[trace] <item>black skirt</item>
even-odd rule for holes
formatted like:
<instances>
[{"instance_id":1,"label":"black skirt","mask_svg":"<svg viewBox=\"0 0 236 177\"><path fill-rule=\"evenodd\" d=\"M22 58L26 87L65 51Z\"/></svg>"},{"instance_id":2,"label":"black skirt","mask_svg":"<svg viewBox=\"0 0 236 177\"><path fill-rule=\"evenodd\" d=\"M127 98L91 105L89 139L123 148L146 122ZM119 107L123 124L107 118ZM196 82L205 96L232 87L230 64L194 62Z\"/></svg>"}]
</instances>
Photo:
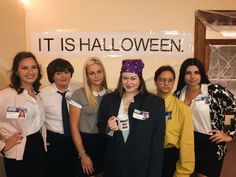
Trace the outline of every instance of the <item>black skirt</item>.
<instances>
[{"instance_id":1,"label":"black skirt","mask_svg":"<svg viewBox=\"0 0 236 177\"><path fill-rule=\"evenodd\" d=\"M42 136L41 136L40 132L37 132L37 133L27 136L27 139L24 153L23 160L19 160L4 158L5 167L6 175L8 177L45 177L45 153Z\"/></svg>"},{"instance_id":2,"label":"black skirt","mask_svg":"<svg viewBox=\"0 0 236 177\"><path fill-rule=\"evenodd\" d=\"M219 177L220 175L223 163L224 157L222 157L219 161L217 154L217 144L209 140L210 136L210 135L194 132L195 150L195 171L199 172L204 175L210 177ZM221 143L224 144L226 143Z\"/></svg>"},{"instance_id":3,"label":"black skirt","mask_svg":"<svg viewBox=\"0 0 236 177\"><path fill-rule=\"evenodd\" d=\"M49 143L48 148L47 146L46 161L46 165L47 177L75 177L75 168L76 152L71 136L65 136L62 134L52 132L48 130L47 131L47 143Z\"/></svg>"},{"instance_id":4,"label":"black skirt","mask_svg":"<svg viewBox=\"0 0 236 177\"><path fill-rule=\"evenodd\" d=\"M84 147L86 152L91 159L93 163L94 172L91 176L99 174L103 172L104 165L104 161L105 143L105 139L102 135L98 134L92 134L84 133L80 132ZM77 160L79 168L77 168L77 176L86 176L88 175L84 174L82 168L80 159Z\"/></svg>"}]
</instances>

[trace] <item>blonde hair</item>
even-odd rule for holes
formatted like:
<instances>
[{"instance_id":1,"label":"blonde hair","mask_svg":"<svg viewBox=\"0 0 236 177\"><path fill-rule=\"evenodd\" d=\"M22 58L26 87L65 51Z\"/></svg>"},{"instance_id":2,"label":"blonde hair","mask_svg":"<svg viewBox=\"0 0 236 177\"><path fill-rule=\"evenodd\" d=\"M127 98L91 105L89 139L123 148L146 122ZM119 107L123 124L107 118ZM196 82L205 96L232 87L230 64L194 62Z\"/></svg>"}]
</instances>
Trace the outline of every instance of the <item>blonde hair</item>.
<instances>
[{"instance_id":1,"label":"blonde hair","mask_svg":"<svg viewBox=\"0 0 236 177\"><path fill-rule=\"evenodd\" d=\"M91 84L88 79L87 75L87 71L88 67L89 67L94 64L97 64L101 66L104 74L104 78L101 84L103 88L107 89L106 73L105 70L104 66L99 58L95 57L91 57L87 59L84 64L83 71L83 80L84 88L87 100L88 100L88 105L91 107L95 107L97 106L97 102L95 96L93 94L92 87L91 89Z\"/></svg>"}]
</instances>

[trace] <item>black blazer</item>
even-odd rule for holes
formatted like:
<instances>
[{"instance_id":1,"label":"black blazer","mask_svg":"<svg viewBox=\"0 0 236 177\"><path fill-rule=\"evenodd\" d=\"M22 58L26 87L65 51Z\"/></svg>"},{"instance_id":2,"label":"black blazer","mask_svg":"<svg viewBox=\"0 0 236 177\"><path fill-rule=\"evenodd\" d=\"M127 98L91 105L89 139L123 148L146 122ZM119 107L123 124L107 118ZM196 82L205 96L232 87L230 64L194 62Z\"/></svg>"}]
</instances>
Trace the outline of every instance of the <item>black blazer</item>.
<instances>
[{"instance_id":1,"label":"black blazer","mask_svg":"<svg viewBox=\"0 0 236 177\"><path fill-rule=\"evenodd\" d=\"M149 94L143 96L139 94L134 97L134 101L130 104L128 112L130 125L130 131L126 142L124 142L122 132L118 130L114 132L113 136L109 136L106 134L107 120L112 116L117 116L119 110L121 99L116 93L111 93L104 96L101 102L99 111L98 124L99 131L105 135L103 136L108 136L108 141L106 148L105 162L104 177L160 177L162 168L163 160L164 139L165 129L165 109L164 100L156 96ZM134 109L141 111L149 112L149 118L145 120L140 120L133 118Z\"/></svg>"}]
</instances>

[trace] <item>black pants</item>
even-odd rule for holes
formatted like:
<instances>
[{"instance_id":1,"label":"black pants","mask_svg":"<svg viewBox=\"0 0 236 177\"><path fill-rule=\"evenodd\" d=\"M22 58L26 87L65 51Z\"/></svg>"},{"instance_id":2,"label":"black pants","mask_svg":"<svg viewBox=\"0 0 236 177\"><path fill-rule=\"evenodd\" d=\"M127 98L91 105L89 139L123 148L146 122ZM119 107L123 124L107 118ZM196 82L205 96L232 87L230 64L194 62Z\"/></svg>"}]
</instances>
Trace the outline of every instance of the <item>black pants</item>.
<instances>
[{"instance_id":1,"label":"black pants","mask_svg":"<svg viewBox=\"0 0 236 177\"><path fill-rule=\"evenodd\" d=\"M176 164L179 158L179 150L176 148L167 148L165 149L164 150L164 158L162 172L162 177L173 177L176 170Z\"/></svg>"},{"instance_id":2,"label":"black pants","mask_svg":"<svg viewBox=\"0 0 236 177\"><path fill-rule=\"evenodd\" d=\"M67 137L61 134L52 132L51 131L47 131L47 139L48 147L47 145L48 150L46 154L46 163L47 177L75 177L75 157L76 159L75 149L72 140L71 136Z\"/></svg>"},{"instance_id":3,"label":"black pants","mask_svg":"<svg viewBox=\"0 0 236 177\"><path fill-rule=\"evenodd\" d=\"M45 177L45 152L43 144L43 140L40 133L38 131L37 133L27 136L27 140L24 153L23 160L19 160L5 158L4 160L5 166L6 176L9 177Z\"/></svg>"}]
</instances>

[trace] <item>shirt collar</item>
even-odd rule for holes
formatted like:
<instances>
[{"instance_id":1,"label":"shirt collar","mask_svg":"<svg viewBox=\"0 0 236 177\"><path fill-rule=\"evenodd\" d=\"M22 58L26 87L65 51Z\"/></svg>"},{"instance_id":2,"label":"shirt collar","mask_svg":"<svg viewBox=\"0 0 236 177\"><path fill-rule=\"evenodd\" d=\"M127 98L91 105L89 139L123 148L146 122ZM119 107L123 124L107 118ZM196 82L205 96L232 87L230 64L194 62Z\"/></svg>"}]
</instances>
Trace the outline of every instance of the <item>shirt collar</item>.
<instances>
[{"instance_id":1,"label":"shirt collar","mask_svg":"<svg viewBox=\"0 0 236 177\"><path fill-rule=\"evenodd\" d=\"M165 99L165 107L166 109L170 109L170 105L173 105L173 101L174 97L172 93L171 93L166 97L165 97L164 101Z\"/></svg>"},{"instance_id":2,"label":"shirt collar","mask_svg":"<svg viewBox=\"0 0 236 177\"><path fill-rule=\"evenodd\" d=\"M166 103L167 101L169 103L172 99L173 95L171 93L164 99Z\"/></svg>"},{"instance_id":3,"label":"shirt collar","mask_svg":"<svg viewBox=\"0 0 236 177\"><path fill-rule=\"evenodd\" d=\"M59 91L59 89L57 88L55 83L52 83L52 92L56 92L55 93ZM71 92L72 92L72 90L69 84L69 87L64 91Z\"/></svg>"},{"instance_id":4,"label":"shirt collar","mask_svg":"<svg viewBox=\"0 0 236 177\"><path fill-rule=\"evenodd\" d=\"M28 90L24 89L22 93L20 94L24 95L28 95ZM35 93L34 90L33 92Z\"/></svg>"},{"instance_id":5,"label":"shirt collar","mask_svg":"<svg viewBox=\"0 0 236 177\"><path fill-rule=\"evenodd\" d=\"M95 91L92 92L94 96L102 96L106 93L106 89L104 87L103 90L99 92L95 92Z\"/></svg>"},{"instance_id":6,"label":"shirt collar","mask_svg":"<svg viewBox=\"0 0 236 177\"><path fill-rule=\"evenodd\" d=\"M207 95L208 93L208 84L201 84L201 94ZM182 91L180 96L180 100L182 100L182 102L185 98L185 95L187 86L185 85Z\"/></svg>"},{"instance_id":7,"label":"shirt collar","mask_svg":"<svg viewBox=\"0 0 236 177\"><path fill-rule=\"evenodd\" d=\"M208 84L201 84L201 90L202 94L207 95L208 93Z\"/></svg>"}]
</instances>

